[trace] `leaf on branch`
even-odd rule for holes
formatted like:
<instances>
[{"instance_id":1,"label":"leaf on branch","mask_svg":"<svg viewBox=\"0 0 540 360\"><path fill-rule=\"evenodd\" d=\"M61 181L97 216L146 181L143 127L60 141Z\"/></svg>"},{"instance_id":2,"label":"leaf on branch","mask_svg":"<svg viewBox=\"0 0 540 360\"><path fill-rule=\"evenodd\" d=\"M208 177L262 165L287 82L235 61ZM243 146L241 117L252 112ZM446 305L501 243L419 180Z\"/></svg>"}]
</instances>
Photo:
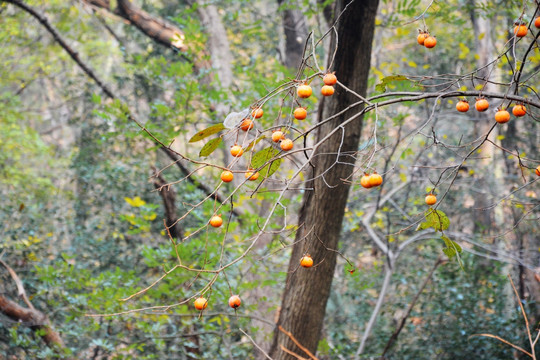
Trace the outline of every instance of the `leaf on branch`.
<instances>
[{"instance_id":1,"label":"leaf on branch","mask_svg":"<svg viewBox=\"0 0 540 360\"><path fill-rule=\"evenodd\" d=\"M225 129L225 126L221 123L219 123L200 131L193 136L189 141L189 143L191 143L199 141L207 137L217 133Z\"/></svg>"},{"instance_id":2,"label":"leaf on branch","mask_svg":"<svg viewBox=\"0 0 540 360\"><path fill-rule=\"evenodd\" d=\"M392 82L397 81L409 80L406 76L402 75L391 75L393 76L389 76L382 78L380 83L375 86L376 91L383 92L387 91L386 90L386 86Z\"/></svg>"},{"instance_id":3,"label":"leaf on branch","mask_svg":"<svg viewBox=\"0 0 540 360\"><path fill-rule=\"evenodd\" d=\"M425 216L425 221L420 224L419 225L416 230L421 230L431 228L435 229L437 231L442 231L448 229L450 222L446 215L443 211L430 209L431 210L426 211Z\"/></svg>"},{"instance_id":4,"label":"leaf on branch","mask_svg":"<svg viewBox=\"0 0 540 360\"><path fill-rule=\"evenodd\" d=\"M251 161L251 168L256 169L262 166L269 160L276 156L276 155L280 152L272 147L268 147L266 148L261 150L254 154Z\"/></svg>"},{"instance_id":5,"label":"leaf on branch","mask_svg":"<svg viewBox=\"0 0 540 360\"><path fill-rule=\"evenodd\" d=\"M208 156L218 148L222 141L222 137L218 137L209 141L209 142L204 145L199 154L200 157L204 157Z\"/></svg>"},{"instance_id":6,"label":"leaf on branch","mask_svg":"<svg viewBox=\"0 0 540 360\"><path fill-rule=\"evenodd\" d=\"M445 243L446 247L452 249L452 250L454 253L454 255L458 253L462 253L463 250L462 249L460 245L452 240L446 236L441 236L441 237Z\"/></svg>"},{"instance_id":7,"label":"leaf on branch","mask_svg":"<svg viewBox=\"0 0 540 360\"><path fill-rule=\"evenodd\" d=\"M279 159L272 161L269 165L265 166L260 172L265 178L270 176L276 172L279 168L281 164L282 160L283 159Z\"/></svg>"},{"instance_id":8,"label":"leaf on branch","mask_svg":"<svg viewBox=\"0 0 540 360\"><path fill-rule=\"evenodd\" d=\"M256 169L260 168L262 166L277 155L280 152L272 147L267 148L263 149L258 152L252 157L251 164L251 168ZM265 177L269 177L278 170L281 163L283 159L276 159L261 169L260 174Z\"/></svg>"},{"instance_id":9,"label":"leaf on branch","mask_svg":"<svg viewBox=\"0 0 540 360\"><path fill-rule=\"evenodd\" d=\"M253 147L266 137L267 136L263 135L258 138L257 138L251 142L250 143L245 150L246 152L252 150Z\"/></svg>"},{"instance_id":10,"label":"leaf on branch","mask_svg":"<svg viewBox=\"0 0 540 360\"><path fill-rule=\"evenodd\" d=\"M461 268L463 269L463 263L460 257L460 255L463 251L460 245L452 240L446 236L442 235L441 238L445 243L446 248L443 248L443 253L449 258L457 257L457 260Z\"/></svg>"}]
</instances>

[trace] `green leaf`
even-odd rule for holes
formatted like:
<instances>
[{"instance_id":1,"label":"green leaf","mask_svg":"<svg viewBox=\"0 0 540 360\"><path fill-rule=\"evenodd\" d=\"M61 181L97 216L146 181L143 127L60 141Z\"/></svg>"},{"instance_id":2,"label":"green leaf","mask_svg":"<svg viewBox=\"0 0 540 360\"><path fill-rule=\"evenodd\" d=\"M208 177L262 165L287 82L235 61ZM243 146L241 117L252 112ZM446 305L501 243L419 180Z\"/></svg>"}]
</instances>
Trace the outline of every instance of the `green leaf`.
<instances>
[{"instance_id":1,"label":"green leaf","mask_svg":"<svg viewBox=\"0 0 540 360\"><path fill-rule=\"evenodd\" d=\"M101 98L100 96L96 94L92 94L91 97L91 101L96 104L101 104Z\"/></svg>"},{"instance_id":2,"label":"green leaf","mask_svg":"<svg viewBox=\"0 0 540 360\"><path fill-rule=\"evenodd\" d=\"M463 269L463 263L460 256L459 255L463 251L460 245L452 240L446 236L442 235L441 238L445 243L446 247L444 248L443 249L443 253L449 258L453 258L455 255L461 268Z\"/></svg>"},{"instance_id":3,"label":"green leaf","mask_svg":"<svg viewBox=\"0 0 540 360\"><path fill-rule=\"evenodd\" d=\"M267 136L263 135L258 138L257 138L251 142L245 150L245 151L249 151L258 143L266 137Z\"/></svg>"},{"instance_id":4,"label":"green leaf","mask_svg":"<svg viewBox=\"0 0 540 360\"><path fill-rule=\"evenodd\" d=\"M408 80L407 76L401 75L394 75L392 76L388 76L383 78L380 83L375 86L376 91L383 92L387 91L386 90L386 86L390 83L394 81L399 81Z\"/></svg>"},{"instance_id":5,"label":"green leaf","mask_svg":"<svg viewBox=\"0 0 540 360\"><path fill-rule=\"evenodd\" d=\"M447 248L451 248L456 253L462 253L463 250L462 249L460 245L452 240L446 236L441 236L441 237L445 243L445 244Z\"/></svg>"},{"instance_id":6,"label":"green leaf","mask_svg":"<svg viewBox=\"0 0 540 360\"><path fill-rule=\"evenodd\" d=\"M452 248L443 248L443 253L449 258L451 258L455 256L456 254L455 250Z\"/></svg>"},{"instance_id":7,"label":"green leaf","mask_svg":"<svg viewBox=\"0 0 540 360\"><path fill-rule=\"evenodd\" d=\"M425 221L420 224L419 225L416 230L421 230L431 228L435 229L437 231L442 231L448 229L450 222L446 215L443 211L430 209L431 210L426 211L425 216Z\"/></svg>"},{"instance_id":8,"label":"green leaf","mask_svg":"<svg viewBox=\"0 0 540 360\"><path fill-rule=\"evenodd\" d=\"M199 141L207 137L217 133L225 129L224 124L220 123L200 131L193 136L189 141L189 143L191 143Z\"/></svg>"},{"instance_id":9,"label":"green leaf","mask_svg":"<svg viewBox=\"0 0 540 360\"><path fill-rule=\"evenodd\" d=\"M204 145L199 154L200 157L204 157L208 156L218 148L222 141L222 137L218 137L209 141L209 142Z\"/></svg>"},{"instance_id":10,"label":"green leaf","mask_svg":"<svg viewBox=\"0 0 540 360\"><path fill-rule=\"evenodd\" d=\"M270 165L265 166L260 172L265 178L270 176L276 172L279 168L281 164L282 160L283 159L277 159L273 161L269 164Z\"/></svg>"},{"instance_id":11,"label":"green leaf","mask_svg":"<svg viewBox=\"0 0 540 360\"><path fill-rule=\"evenodd\" d=\"M431 220L435 225L435 230L442 231L448 229L450 222L448 218L444 212L439 210L428 210L430 218L431 216ZM426 216L426 220L427 218L429 216Z\"/></svg>"},{"instance_id":12,"label":"green leaf","mask_svg":"<svg viewBox=\"0 0 540 360\"><path fill-rule=\"evenodd\" d=\"M262 166L269 160L276 156L276 155L280 152L272 147L268 147L266 148L261 150L254 154L251 160L251 168L256 169L260 168Z\"/></svg>"}]
</instances>

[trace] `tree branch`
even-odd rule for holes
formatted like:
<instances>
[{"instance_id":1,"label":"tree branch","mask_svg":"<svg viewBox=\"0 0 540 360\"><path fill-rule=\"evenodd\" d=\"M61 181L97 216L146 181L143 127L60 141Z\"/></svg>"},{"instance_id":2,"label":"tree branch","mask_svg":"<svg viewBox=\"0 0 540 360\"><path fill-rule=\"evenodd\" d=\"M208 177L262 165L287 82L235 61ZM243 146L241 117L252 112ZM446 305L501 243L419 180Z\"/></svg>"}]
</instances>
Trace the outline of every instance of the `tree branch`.
<instances>
[{"instance_id":1,"label":"tree branch","mask_svg":"<svg viewBox=\"0 0 540 360\"><path fill-rule=\"evenodd\" d=\"M77 64L103 91L109 98L116 98L113 92L95 73L88 65L81 60L77 52L70 47L60 33L54 28L46 17L33 8L19 0L0 0L2 1L13 4L31 15L39 21L53 37L56 42L62 47Z\"/></svg>"},{"instance_id":2,"label":"tree branch","mask_svg":"<svg viewBox=\"0 0 540 360\"><path fill-rule=\"evenodd\" d=\"M169 186L167 186L167 183L160 173L153 176L153 182L154 186L158 191L162 199L164 207L165 213L165 224L168 230L171 237L176 239L180 237L182 232L180 226L177 222L178 217L176 211L176 195L174 190ZM156 171L155 167L154 169L155 173Z\"/></svg>"},{"instance_id":3,"label":"tree branch","mask_svg":"<svg viewBox=\"0 0 540 360\"><path fill-rule=\"evenodd\" d=\"M184 43L185 36L183 32L177 27L167 22L160 18L151 15L135 5L129 0L118 0L116 9L112 10L111 5L109 0L84 0L82 1L94 7L104 9L127 20L148 37L157 42L168 47L172 47L184 52L188 49Z\"/></svg>"},{"instance_id":4,"label":"tree branch","mask_svg":"<svg viewBox=\"0 0 540 360\"><path fill-rule=\"evenodd\" d=\"M173 161L184 175L187 176L188 181L189 181L208 196L210 196L222 204L224 204L226 199L220 194L216 192L212 189L206 185L198 181L191 176L190 176L190 171L182 164L181 160L176 153L172 150L166 147L159 148ZM231 213L240 219L242 215L237 209L233 208Z\"/></svg>"},{"instance_id":5,"label":"tree branch","mask_svg":"<svg viewBox=\"0 0 540 360\"><path fill-rule=\"evenodd\" d=\"M20 0L0 0L5 2L14 4L34 17L46 28L56 41L70 56L76 63L102 90L110 99L120 99L110 88L105 82L101 80L93 70L84 62L79 58L78 53L69 46L62 36L50 23L46 17ZM149 135L156 144L160 145L160 149L166 153L177 165L184 174L188 175L189 171L179 162L180 156L176 152L165 146L139 122L135 119L130 110L127 115L132 120L145 132ZM222 203L224 202L224 198L219 194L213 194L213 190L201 183L195 180L190 175L189 180L207 195L212 194L213 198ZM91 0L95 3L103 3L107 0ZM238 211L233 210L233 215L238 216L242 215Z\"/></svg>"},{"instance_id":6,"label":"tree branch","mask_svg":"<svg viewBox=\"0 0 540 360\"><path fill-rule=\"evenodd\" d=\"M7 265L4 261L0 260L1 264L6 268L14 280L17 286L19 294L30 308L26 308L9 299L3 295L0 295L0 313L16 321L24 324L36 331L46 344L49 347L59 354L64 354L65 344L60 336L52 327L50 321L46 315L34 307L26 296L26 292L20 279L13 269Z\"/></svg>"},{"instance_id":7,"label":"tree branch","mask_svg":"<svg viewBox=\"0 0 540 360\"><path fill-rule=\"evenodd\" d=\"M382 353L381 357L383 358L386 353L397 339L406 322L406 321L409 316L419 297L433 276L434 273L438 266L443 263L443 259L439 257L432 268L428 275L424 280L418 291L409 306L406 313L402 318L397 328L391 336Z\"/></svg>"}]
</instances>

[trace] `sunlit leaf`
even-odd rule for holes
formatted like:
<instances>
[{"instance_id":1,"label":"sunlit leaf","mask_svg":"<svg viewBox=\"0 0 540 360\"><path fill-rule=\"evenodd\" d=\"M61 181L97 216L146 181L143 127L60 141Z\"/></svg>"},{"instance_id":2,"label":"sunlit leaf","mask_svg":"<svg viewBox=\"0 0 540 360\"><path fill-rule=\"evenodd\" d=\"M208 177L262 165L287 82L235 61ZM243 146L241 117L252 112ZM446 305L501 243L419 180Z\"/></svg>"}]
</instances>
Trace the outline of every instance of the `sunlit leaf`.
<instances>
[{"instance_id":1,"label":"sunlit leaf","mask_svg":"<svg viewBox=\"0 0 540 360\"><path fill-rule=\"evenodd\" d=\"M142 206L146 204L147 203L138 196L136 196L136 197L132 199L128 197L125 197L124 199L129 205L134 207L138 207Z\"/></svg>"},{"instance_id":2,"label":"sunlit leaf","mask_svg":"<svg viewBox=\"0 0 540 360\"><path fill-rule=\"evenodd\" d=\"M261 167L262 166L269 160L276 156L279 152L278 150L273 148L274 147L268 147L266 148L261 150L254 154L251 160L251 168L256 169Z\"/></svg>"},{"instance_id":3,"label":"sunlit leaf","mask_svg":"<svg viewBox=\"0 0 540 360\"><path fill-rule=\"evenodd\" d=\"M204 145L199 154L200 157L204 157L208 156L218 148L222 141L222 137L218 137L209 141L209 142Z\"/></svg>"},{"instance_id":4,"label":"sunlit leaf","mask_svg":"<svg viewBox=\"0 0 540 360\"><path fill-rule=\"evenodd\" d=\"M202 130L195 134L189 141L191 143L199 141L207 137L217 133L225 129L225 126L221 123L212 126L208 128Z\"/></svg>"}]
</instances>

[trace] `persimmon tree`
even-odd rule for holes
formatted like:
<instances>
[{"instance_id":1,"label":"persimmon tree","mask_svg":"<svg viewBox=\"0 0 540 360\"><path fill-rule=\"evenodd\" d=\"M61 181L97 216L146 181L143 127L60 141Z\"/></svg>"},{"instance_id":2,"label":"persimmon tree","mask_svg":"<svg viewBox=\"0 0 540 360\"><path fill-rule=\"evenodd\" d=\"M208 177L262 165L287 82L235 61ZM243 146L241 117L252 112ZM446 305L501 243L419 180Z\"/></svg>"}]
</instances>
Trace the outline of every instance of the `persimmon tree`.
<instances>
[{"instance_id":1,"label":"persimmon tree","mask_svg":"<svg viewBox=\"0 0 540 360\"><path fill-rule=\"evenodd\" d=\"M19 0L7 0L36 18L108 99L92 98L102 110L99 116L128 124L125 128L146 138L146 146L155 148L173 162L153 171L152 179L167 212L162 235L169 242L158 250L147 248L144 256L152 266L142 279L133 280L116 295L120 302L85 314L98 321L143 313L149 316L182 315L181 311L204 320L214 307L232 307L237 317L250 305L250 289L241 292L245 270L283 255L290 259L271 346L264 345L248 331L240 330L264 356L276 359L314 358L320 343L332 281L337 275L356 277L362 269L346 236L361 228L380 257L384 276L366 324L357 324L359 336L348 341L355 347L339 356L361 358L388 294L400 255L422 242L436 255L418 293L382 351L386 353L396 340L426 285L446 258L465 270L464 251L486 259L495 254L499 260L531 268L528 262L510 252L481 244L477 237L459 229L459 189L464 171L487 184L496 171L500 173L503 161L520 185L515 188L502 187L481 201L471 214L499 209L514 196L534 190L538 180L533 170L539 165L534 146L525 155L518 141L506 146L504 140L519 128L535 133L540 102L536 92L537 69L527 67L537 61L539 31L533 27L538 8L523 8L517 22L526 22L530 32L524 36L511 28L507 39L493 57L464 72L441 73L433 65L426 74L383 74L375 61L375 77L369 77L378 1L336 2L328 31L309 34L303 44L302 59L294 77L268 80L272 87L260 87L260 98L238 91L241 99L227 116L220 102L213 126L202 126L184 142L172 131L161 130L158 122L144 121L133 106L74 50L43 14ZM445 112L454 120L460 115L453 105L463 98L485 100L490 108L525 107L524 118L495 117L495 112L478 113L481 123L473 137L459 130L459 120L446 121ZM533 198L528 202L517 200L512 224L483 233L496 239L517 232L538 214L538 205ZM386 18L389 25L410 22L434 36L428 14L452 10L429 2L422 10L414 7L398 12L403 19ZM118 15L133 22L146 36L153 37L152 27L164 24L128 2L118 2ZM121 217L130 224L131 235L149 230L155 209L139 198L127 198L127 204L140 211L140 216L129 214ZM415 34L410 41L432 59L452 46L447 38L426 37L422 47ZM175 214L174 197L170 192L188 182L203 195L184 202L182 211ZM164 26L175 34L155 41L185 52L183 40L189 45L189 38L172 25ZM229 86L231 71L226 65L218 68L220 80ZM163 179L176 167L183 175L169 183ZM155 105L156 119L173 115L165 108ZM206 58L193 58L198 70L204 73ZM334 71L338 81L324 86L324 77ZM92 6L110 11L108 2L88 1ZM492 225L491 219L474 223L475 230ZM158 297L174 288L175 294L164 302ZM225 42L213 42L216 51L227 47ZM220 88L203 74L199 80ZM295 115L297 108L307 108L307 114ZM469 113L488 109L470 106ZM499 162L491 166L485 153ZM411 59L407 63L413 69L419 66ZM298 210L298 216L290 216L291 209ZM305 263L308 253L314 264ZM204 12L203 18L218 12ZM437 163L426 160L435 155ZM400 207L398 196L406 201ZM303 197L301 207L294 206Z\"/></svg>"}]
</instances>

